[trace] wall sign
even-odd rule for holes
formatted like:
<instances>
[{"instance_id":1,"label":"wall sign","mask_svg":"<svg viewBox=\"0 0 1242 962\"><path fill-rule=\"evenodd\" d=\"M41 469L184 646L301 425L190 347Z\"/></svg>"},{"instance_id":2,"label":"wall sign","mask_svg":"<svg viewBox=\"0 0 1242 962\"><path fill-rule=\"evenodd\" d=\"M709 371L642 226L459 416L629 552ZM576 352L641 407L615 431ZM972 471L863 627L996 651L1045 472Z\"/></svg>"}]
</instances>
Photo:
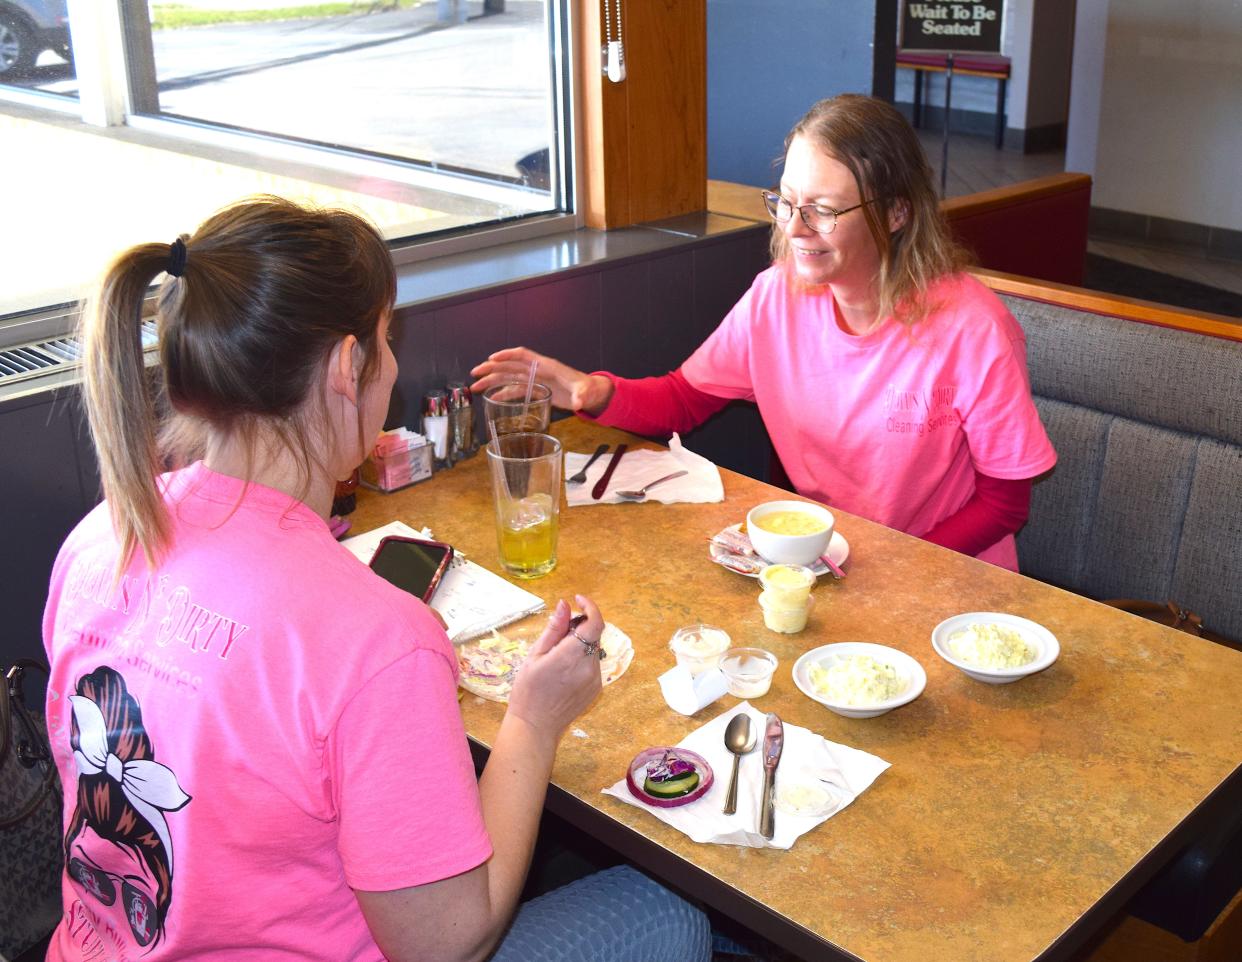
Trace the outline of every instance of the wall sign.
<instances>
[{"instance_id":1,"label":"wall sign","mask_svg":"<svg viewBox=\"0 0 1242 962\"><path fill-rule=\"evenodd\" d=\"M1001 48L1001 29L1004 0L973 0L967 3L956 0L901 0L901 30L899 48L904 51L920 51L950 53L999 53Z\"/></svg>"}]
</instances>

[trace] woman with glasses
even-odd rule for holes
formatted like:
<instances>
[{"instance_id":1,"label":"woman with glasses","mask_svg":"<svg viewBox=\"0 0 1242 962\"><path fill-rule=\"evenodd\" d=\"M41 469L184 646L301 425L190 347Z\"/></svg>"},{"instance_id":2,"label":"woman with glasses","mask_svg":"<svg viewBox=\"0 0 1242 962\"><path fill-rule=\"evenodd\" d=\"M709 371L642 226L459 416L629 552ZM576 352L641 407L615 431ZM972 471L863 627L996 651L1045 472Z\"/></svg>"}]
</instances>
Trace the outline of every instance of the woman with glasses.
<instances>
[{"instance_id":1,"label":"woman with glasses","mask_svg":"<svg viewBox=\"0 0 1242 962\"><path fill-rule=\"evenodd\" d=\"M720 325L679 369L662 377L629 380L604 372L587 374L520 347L498 351L474 369L476 391L525 372L536 359L539 379L552 387L554 403L602 423L647 435L689 431L736 398L756 402L783 468L799 494L1009 568L1018 568L1014 537L1028 514L1032 479L1051 468L1057 459L1030 396L1023 331L996 295L963 271L965 260L940 212L929 167L913 129L893 106L871 97L847 93L815 104L788 135L780 188L762 194L773 221L772 265L761 273Z\"/></svg>"}]
</instances>

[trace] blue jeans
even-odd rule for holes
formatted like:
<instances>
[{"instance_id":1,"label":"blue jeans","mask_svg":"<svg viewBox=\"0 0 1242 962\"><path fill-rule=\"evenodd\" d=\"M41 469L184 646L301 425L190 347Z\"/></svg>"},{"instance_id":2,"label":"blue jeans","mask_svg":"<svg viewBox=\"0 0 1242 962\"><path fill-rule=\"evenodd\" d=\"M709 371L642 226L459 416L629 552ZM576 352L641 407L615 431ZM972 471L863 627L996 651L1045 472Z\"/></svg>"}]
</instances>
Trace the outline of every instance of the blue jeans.
<instances>
[{"instance_id":1,"label":"blue jeans","mask_svg":"<svg viewBox=\"0 0 1242 962\"><path fill-rule=\"evenodd\" d=\"M490 962L711 962L712 934L708 918L698 909L629 866L617 866L588 876L522 904Z\"/></svg>"}]
</instances>

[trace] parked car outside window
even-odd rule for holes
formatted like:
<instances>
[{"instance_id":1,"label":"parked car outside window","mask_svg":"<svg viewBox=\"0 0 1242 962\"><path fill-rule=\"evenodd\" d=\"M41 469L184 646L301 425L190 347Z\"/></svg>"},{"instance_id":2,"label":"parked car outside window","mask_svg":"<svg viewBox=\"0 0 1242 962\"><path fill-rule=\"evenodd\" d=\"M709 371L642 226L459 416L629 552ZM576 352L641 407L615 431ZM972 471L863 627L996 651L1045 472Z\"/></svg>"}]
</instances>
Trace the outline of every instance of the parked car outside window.
<instances>
[{"instance_id":1,"label":"parked car outside window","mask_svg":"<svg viewBox=\"0 0 1242 962\"><path fill-rule=\"evenodd\" d=\"M0 84L30 71L40 54L50 49L67 61L72 62L72 56L68 24L67 0L0 0Z\"/></svg>"}]
</instances>

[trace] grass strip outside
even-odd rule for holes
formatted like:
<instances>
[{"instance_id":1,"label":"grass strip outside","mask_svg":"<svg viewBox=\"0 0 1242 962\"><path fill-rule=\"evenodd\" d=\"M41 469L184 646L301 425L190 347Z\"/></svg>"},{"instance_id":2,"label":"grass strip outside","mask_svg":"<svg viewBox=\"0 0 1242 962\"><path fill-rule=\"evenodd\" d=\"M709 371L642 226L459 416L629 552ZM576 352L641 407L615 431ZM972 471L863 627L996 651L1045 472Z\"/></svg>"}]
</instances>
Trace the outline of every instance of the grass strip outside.
<instances>
[{"instance_id":1,"label":"grass strip outside","mask_svg":"<svg viewBox=\"0 0 1242 962\"><path fill-rule=\"evenodd\" d=\"M334 2L307 3L271 8L248 10L200 9L174 3L152 5L151 24L153 29L171 29L232 23L259 22L315 18L413 8L420 5L425 0L392 0L357 2L353 0L334 0Z\"/></svg>"}]
</instances>

